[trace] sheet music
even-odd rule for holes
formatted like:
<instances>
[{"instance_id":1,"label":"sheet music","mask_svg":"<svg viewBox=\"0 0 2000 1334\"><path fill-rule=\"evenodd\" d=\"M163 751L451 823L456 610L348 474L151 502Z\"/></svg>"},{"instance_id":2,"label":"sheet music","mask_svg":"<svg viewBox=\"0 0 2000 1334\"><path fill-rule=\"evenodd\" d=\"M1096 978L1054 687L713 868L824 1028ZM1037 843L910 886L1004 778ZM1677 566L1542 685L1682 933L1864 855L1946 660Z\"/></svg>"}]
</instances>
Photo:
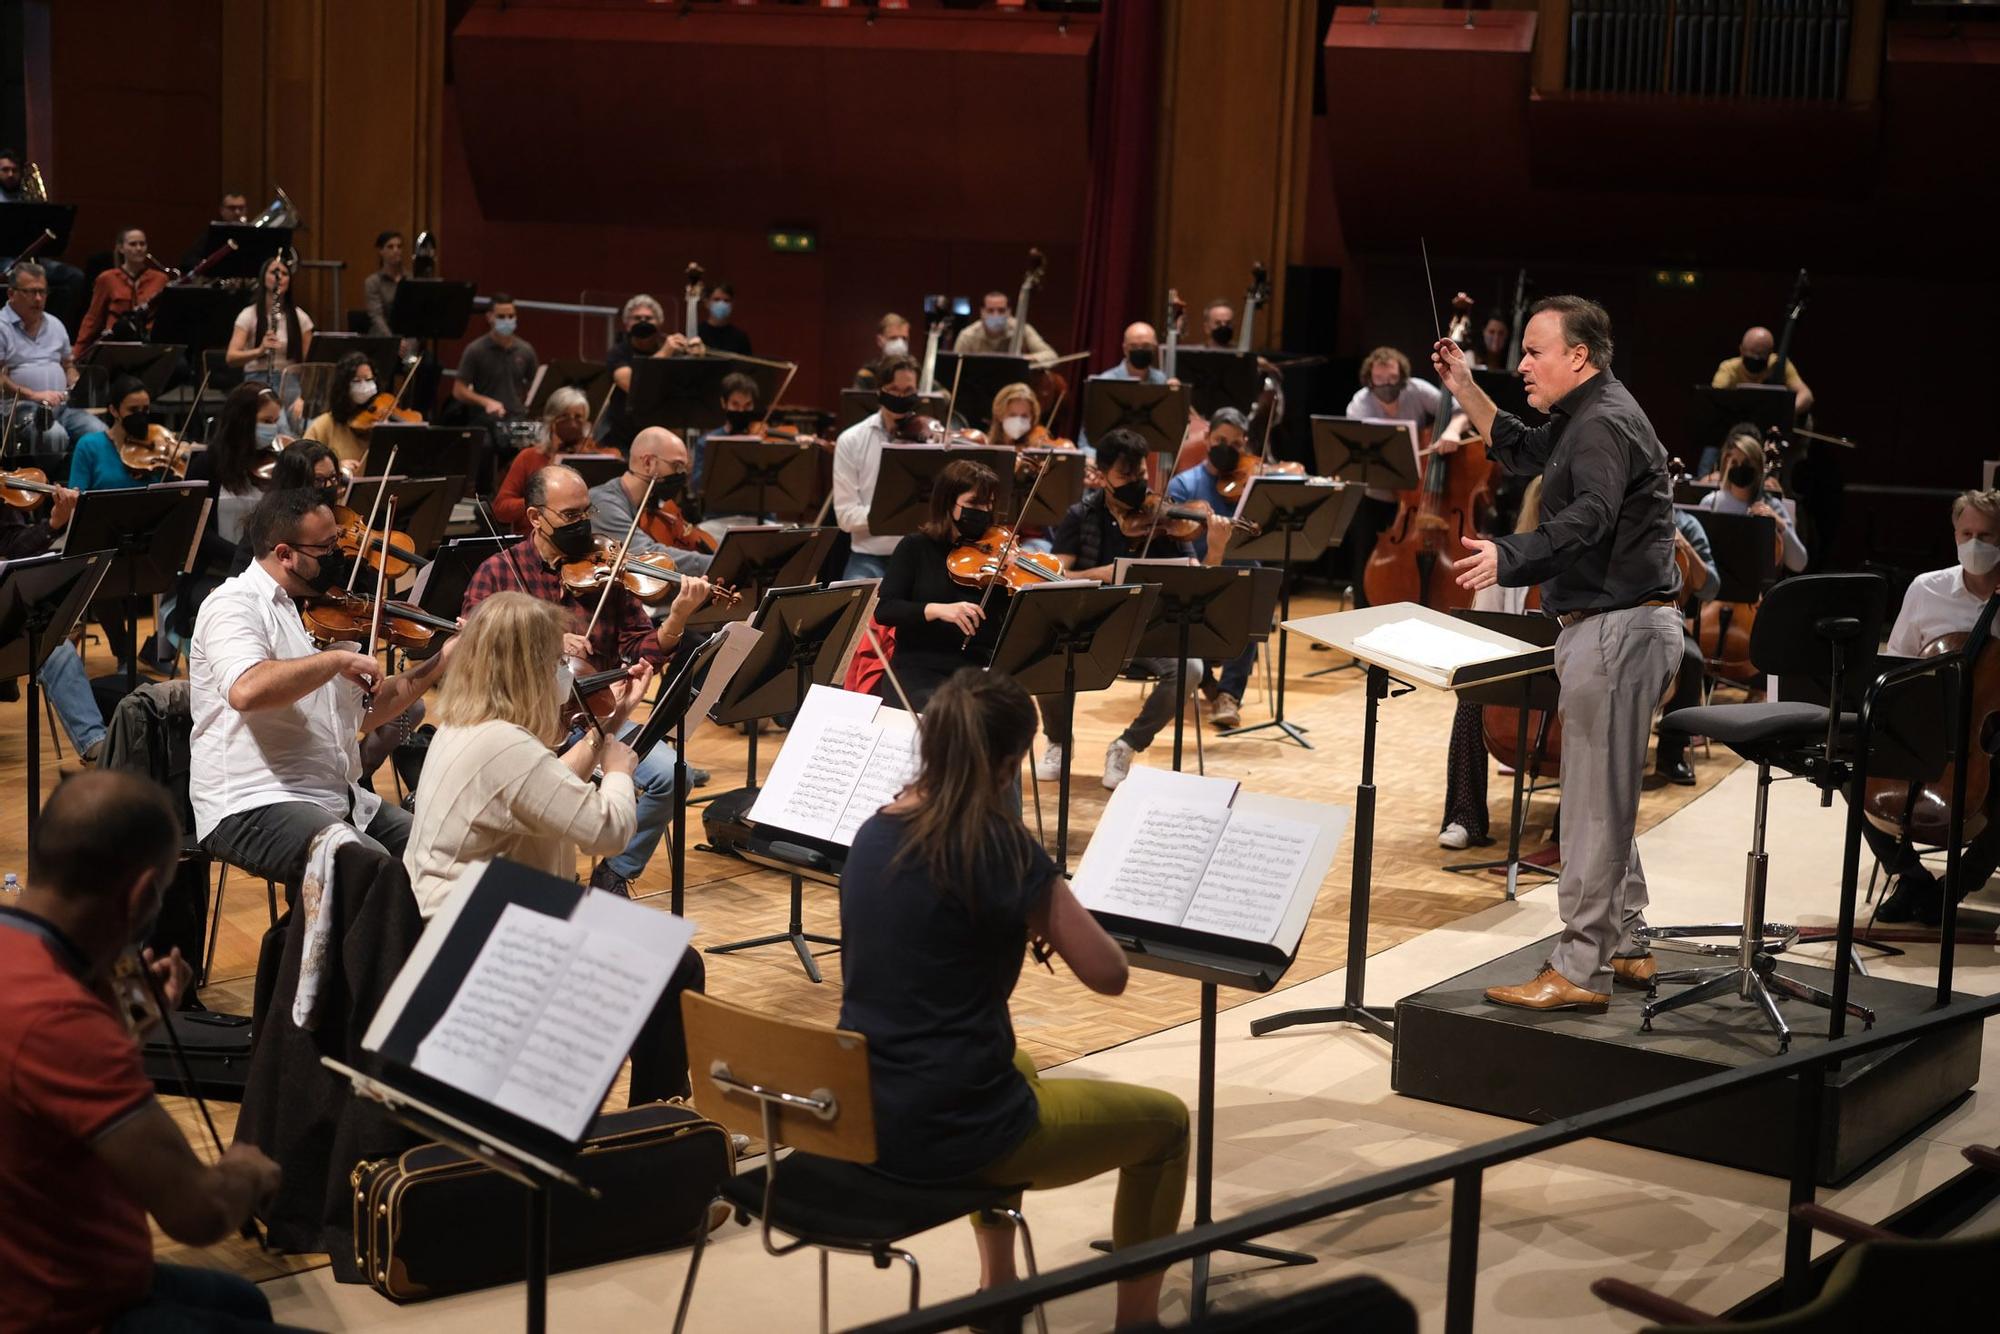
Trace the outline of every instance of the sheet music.
<instances>
[{"instance_id":1,"label":"sheet music","mask_svg":"<svg viewBox=\"0 0 2000 1334\"><path fill-rule=\"evenodd\" d=\"M724 624L718 633L722 641L710 663L707 674L686 715L690 741L708 719L721 694L763 632L746 621L732 621Z\"/></svg>"},{"instance_id":2,"label":"sheet music","mask_svg":"<svg viewBox=\"0 0 2000 1334\"><path fill-rule=\"evenodd\" d=\"M884 708L877 713L878 736L871 755L861 771L834 831L834 842L850 845L861 825L896 797L916 776L919 768L918 731L914 717L900 710Z\"/></svg>"},{"instance_id":3,"label":"sheet music","mask_svg":"<svg viewBox=\"0 0 2000 1334\"><path fill-rule=\"evenodd\" d=\"M1321 830L1302 821L1234 810L1215 846L1181 924L1189 928L1264 942L1272 940L1283 923Z\"/></svg>"},{"instance_id":4,"label":"sheet music","mask_svg":"<svg viewBox=\"0 0 2000 1334\"><path fill-rule=\"evenodd\" d=\"M1201 777L1148 768L1135 768L1112 800L1086 850L1075 883L1080 901L1093 910L1167 924L1180 923L1229 814L1229 803L1238 788L1234 780Z\"/></svg>"},{"instance_id":5,"label":"sheet music","mask_svg":"<svg viewBox=\"0 0 2000 1334\"><path fill-rule=\"evenodd\" d=\"M1504 646L1438 626L1430 622L1414 617L1379 625L1354 639L1357 647L1379 655L1394 658L1436 671L1448 673L1466 665L1508 656L1510 651Z\"/></svg>"},{"instance_id":6,"label":"sheet music","mask_svg":"<svg viewBox=\"0 0 2000 1334\"><path fill-rule=\"evenodd\" d=\"M413 1069L488 1101L493 1101L533 1023L547 1004L550 979L566 967L584 932L567 922L510 903L503 912L445 1013L419 1044Z\"/></svg>"},{"instance_id":7,"label":"sheet music","mask_svg":"<svg viewBox=\"0 0 2000 1334\"><path fill-rule=\"evenodd\" d=\"M625 1057L658 996L645 985L651 973L649 954L640 943L608 933L567 927L578 936L566 967L548 988L548 1003L526 1034L515 1059L491 1101L498 1106L573 1140L582 1135L601 1104L603 1090ZM513 904L506 911L538 916Z\"/></svg>"},{"instance_id":8,"label":"sheet music","mask_svg":"<svg viewBox=\"0 0 2000 1334\"><path fill-rule=\"evenodd\" d=\"M832 835L881 737L872 724L834 720L816 731L797 781L767 815L758 815L759 822L796 832Z\"/></svg>"},{"instance_id":9,"label":"sheet music","mask_svg":"<svg viewBox=\"0 0 2000 1334\"><path fill-rule=\"evenodd\" d=\"M856 830L909 782L916 772L916 719L901 710L884 707L880 698L814 685L748 816L758 823L847 845Z\"/></svg>"}]
</instances>

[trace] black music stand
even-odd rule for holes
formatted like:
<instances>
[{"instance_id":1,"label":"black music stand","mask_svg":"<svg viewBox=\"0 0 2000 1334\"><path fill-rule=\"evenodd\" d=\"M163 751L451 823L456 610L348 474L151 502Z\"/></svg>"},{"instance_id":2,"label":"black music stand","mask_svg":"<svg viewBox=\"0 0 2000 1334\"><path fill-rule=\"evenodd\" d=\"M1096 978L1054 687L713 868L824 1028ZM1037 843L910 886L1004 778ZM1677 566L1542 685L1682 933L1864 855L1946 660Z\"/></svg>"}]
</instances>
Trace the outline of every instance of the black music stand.
<instances>
[{"instance_id":1,"label":"black music stand","mask_svg":"<svg viewBox=\"0 0 2000 1334\"><path fill-rule=\"evenodd\" d=\"M734 607L711 602L689 617L689 629L707 629L751 616L769 589L818 584L821 578L821 569L839 534L838 528L761 525L727 529L705 576L713 583L733 588L740 596Z\"/></svg>"},{"instance_id":2,"label":"black music stand","mask_svg":"<svg viewBox=\"0 0 2000 1334\"><path fill-rule=\"evenodd\" d=\"M769 405L791 369L788 364L712 351L701 356L647 357L633 362L627 408L636 427L660 426L682 434L713 430L726 424L721 402L721 381L731 374L746 374L758 383L758 403Z\"/></svg>"},{"instance_id":3,"label":"black music stand","mask_svg":"<svg viewBox=\"0 0 2000 1334\"><path fill-rule=\"evenodd\" d=\"M561 388L576 388L586 396L588 414L593 422L597 419L615 383L604 362L576 359L557 359L539 363L524 406L525 416L538 419L543 416L549 396Z\"/></svg>"},{"instance_id":4,"label":"black music stand","mask_svg":"<svg viewBox=\"0 0 2000 1334\"><path fill-rule=\"evenodd\" d=\"M0 207L0 255L15 259L44 237L45 232L54 234L55 240L46 242L36 253L36 258L57 258L64 253L70 238L77 209L73 204L21 202Z\"/></svg>"},{"instance_id":5,"label":"black music stand","mask_svg":"<svg viewBox=\"0 0 2000 1334\"><path fill-rule=\"evenodd\" d=\"M382 383L389 383L401 367L399 337L361 334L337 330L316 330L301 361L307 363L335 363L351 352L361 352Z\"/></svg>"},{"instance_id":6,"label":"black music stand","mask_svg":"<svg viewBox=\"0 0 2000 1334\"><path fill-rule=\"evenodd\" d=\"M835 424L836 430L842 432L880 410L878 390L848 388L840 391L838 412ZM936 392L919 396L918 413L940 421L944 421L950 402L948 394Z\"/></svg>"},{"instance_id":7,"label":"black music stand","mask_svg":"<svg viewBox=\"0 0 2000 1334\"><path fill-rule=\"evenodd\" d=\"M178 577L192 568L195 551L210 505L207 483L172 482L137 488L82 492L69 525L65 546L85 552L108 551L116 555L102 582L123 604L135 642L134 653L126 664L125 694L137 689L138 609L145 598L164 595L173 589Z\"/></svg>"},{"instance_id":8,"label":"black music stand","mask_svg":"<svg viewBox=\"0 0 2000 1334\"><path fill-rule=\"evenodd\" d=\"M380 477L388 470L391 447L395 449L397 476L414 474L455 476L463 482L454 500L469 496L491 438L484 427L452 427L418 423L385 422L368 433L367 450L361 476Z\"/></svg>"},{"instance_id":9,"label":"black music stand","mask_svg":"<svg viewBox=\"0 0 2000 1334\"><path fill-rule=\"evenodd\" d=\"M551 457L550 463L568 467L582 477L587 487L593 488L621 477L627 469L626 457L617 453L588 453L584 454L558 454Z\"/></svg>"},{"instance_id":10,"label":"black music stand","mask_svg":"<svg viewBox=\"0 0 2000 1334\"><path fill-rule=\"evenodd\" d=\"M989 670L1010 675L1032 696L1061 695L1070 721L1069 736L1064 744L1060 777L1056 861L1067 870L1067 843L1070 782L1076 732L1076 699L1079 692L1105 690L1119 677L1138 642L1156 595L1156 585L1037 585L1019 590L1010 598Z\"/></svg>"},{"instance_id":11,"label":"black music stand","mask_svg":"<svg viewBox=\"0 0 2000 1334\"><path fill-rule=\"evenodd\" d=\"M1350 483L1284 475L1266 474L1254 477L1237 509L1236 519L1257 535L1243 540L1232 539L1227 553L1228 559L1278 565L1284 574L1280 592L1280 621L1290 620L1289 571L1293 563L1315 560L1325 549L1341 541L1361 500L1362 488ZM1269 720L1220 732L1221 737L1240 736L1273 727L1306 749L1312 748L1302 735L1306 729L1284 718L1288 639L1281 624L1278 632L1278 653L1274 716Z\"/></svg>"},{"instance_id":12,"label":"black music stand","mask_svg":"<svg viewBox=\"0 0 2000 1334\"><path fill-rule=\"evenodd\" d=\"M1176 350L1176 377L1189 388L1192 407L1205 418L1210 417L1220 408L1229 407L1248 413L1258 397L1261 378L1256 353L1225 348L1178 346Z\"/></svg>"},{"instance_id":13,"label":"black music stand","mask_svg":"<svg viewBox=\"0 0 2000 1334\"><path fill-rule=\"evenodd\" d=\"M114 558L110 551L93 551L81 554L0 562L0 678L25 677L27 772L26 840L32 857L41 802L40 749L41 688L38 674L53 649L68 635L110 569Z\"/></svg>"},{"instance_id":14,"label":"black music stand","mask_svg":"<svg viewBox=\"0 0 2000 1334\"><path fill-rule=\"evenodd\" d=\"M259 227L244 223L210 221L200 245L203 256L212 255L233 240L237 246L204 274L208 279L257 279L265 262L278 253L292 249L293 229L289 227Z\"/></svg>"},{"instance_id":15,"label":"black music stand","mask_svg":"<svg viewBox=\"0 0 2000 1334\"><path fill-rule=\"evenodd\" d=\"M1506 870L1505 896L1508 901L1516 900L1520 874L1527 872L1554 880L1560 878L1560 870L1521 859L1520 846L1525 814L1527 771L1540 761L1545 747L1545 734L1560 705L1560 683L1552 668L1500 681L1466 686L1455 692L1460 701L1481 706L1496 706L1517 711L1516 744L1506 857L1446 865L1443 869L1454 874ZM1451 612L1455 617L1531 644L1553 646L1560 627L1555 620L1536 613L1523 614L1463 609ZM1534 740L1534 759L1531 764L1528 720L1531 709L1543 713L1543 730Z\"/></svg>"},{"instance_id":16,"label":"black music stand","mask_svg":"<svg viewBox=\"0 0 2000 1334\"><path fill-rule=\"evenodd\" d=\"M1191 655L1215 662L1228 661L1244 653L1250 642L1254 616L1254 589L1260 574L1279 580L1283 572L1245 566L1208 566L1146 561L1125 563L1118 576L1120 582L1140 581L1159 590L1132 656L1170 658L1184 664ZM1187 686L1192 682L1183 682L1183 698L1175 711L1172 768L1178 772L1182 768ZM1164 679L1156 688L1171 688L1171 682Z\"/></svg>"},{"instance_id":17,"label":"black music stand","mask_svg":"<svg viewBox=\"0 0 2000 1334\"><path fill-rule=\"evenodd\" d=\"M399 282L386 320L396 335L432 341L462 339L470 322L476 293L476 284L462 281L406 277Z\"/></svg>"},{"instance_id":18,"label":"black music stand","mask_svg":"<svg viewBox=\"0 0 2000 1334\"><path fill-rule=\"evenodd\" d=\"M1699 452L1711 446L1720 447L1729 428L1739 422L1750 421L1763 433L1789 436L1793 429L1796 403L1794 392L1786 384L1746 384L1720 389L1707 385L1692 387L1688 421L1691 441Z\"/></svg>"},{"instance_id":19,"label":"black music stand","mask_svg":"<svg viewBox=\"0 0 2000 1334\"><path fill-rule=\"evenodd\" d=\"M1420 486L1421 468L1417 460L1415 424L1332 416L1313 416L1311 422L1316 473L1373 489L1408 490Z\"/></svg>"},{"instance_id":20,"label":"black music stand","mask_svg":"<svg viewBox=\"0 0 2000 1334\"><path fill-rule=\"evenodd\" d=\"M150 337L155 345L186 346L195 360L204 351L226 347L230 341L235 317L247 302L242 295L224 288L189 284L166 287L155 298Z\"/></svg>"},{"instance_id":21,"label":"black music stand","mask_svg":"<svg viewBox=\"0 0 2000 1334\"><path fill-rule=\"evenodd\" d=\"M699 480L704 514L746 513L795 521L815 515L821 501L817 445L800 441L750 436L708 435L704 442L703 475Z\"/></svg>"},{"instance_id":22,"label":"black music stand","mask_svg":"<svg viewBox=\"0 0 2000 1334\"><path fill-rule=\"evenodd\" d=\"M974 429L985 430L990 422L992 400L1007 385L1030 382L1034 364L1025 356L1002 353L963 353L939 352L935 368L935 384L943 388L950 397L952 412Z\"/></svg>"},{"instance_id":23,"label":"black music stand","mask_svg":"<svg viewBox=\"0 0 2000 1334\"><path fill-rule=\"evenodd\" d=\"M1095 377L1085 381L1083 395L1084 436L1091 441L1101 441L1112 429L1130 429L1143 438L1150 453L1176 455L1188 428L1190 395L1186 385L1178 387Z\"/></svg>"},{"instance_id":24,"label":"black music stand","mask_svg":"<svg viewBox=\"0 0 2000 1334\"><path fill-rule=\"evenodd\" d=\"M1052 529L1059 524L1069 508L1081 500L1088 457L1082 450L1038 447L1018 451L1023 456L1043 460L1046 471L1034 489L1032 501L1026 502L1027 489L1019 488L1028 510L1008 520L1019 527Z\"/></svg>"},{"instance_id":25,"label":"black music stand","mask_svg":"<svg viewBox=\"0 0 2000 1334\"><path fill-rule=\"evenodd\" d=\"M426 565L429 561L424 553L431 552L440 543L465 480L458 476L435 476L413 477L399 474L388 478L364 476L355 478L350 485L347 507L365 519L374 509L376 492L386 485L389 489L387 498L392 497L397 501L397 526L410 540L412 548Z\"/></svg>"},{"instance_id":26,"label":"black music stand","mask_svg":"<svg viewBox=\"0 0 2000 1334\"><path fill-rule=\"evenodd\" d=\"M893 444L882 447L878 475L868 514L868 531L875 536L897 536L914 532L929 519L931 492L940 474L951 463L963 459L985 464L999 479L993 505L997 514L1010 511L1013 499L1015 450L1002 446L951 445L947 446Z\"/></svg>"},{"instance_id":27,"label":"black music stand","mask_svg":"<svg viewBox=\"0 0 2000 1334\"><path fill-rule=\"evenodd\" d=\"M101 375L91 374L93 399L100 388L108 388L109 381L122 373L140 381L155 403L163 397L170 379L187 349L183 346L159 341L146 342L100 341L95 343L79 365L84 371L102 371ZM105 403L93 403L92 406L111 406Z\"/></svg>"},{"instance_id":28,"label":"black music stand","mask_svg":"<svg viewBox=\"0 0 2000 1334\"><path fill-rule=\"evenodd\" d=\"M686 817L689 783L687 760L687 713L707 677L708 670L723 642L721 636L712 636L684 656L677 671L659 685L648 720L635 735L630 747L642 758L664 739L670 727L675 733L674 794L670 842L670 907L675 916L683 915L686 879Z\"/></svg>"},{"instance_id":29,"label":"black music stand","mask_svg":"<svg viewBox=\"0 0 2000 1334\"><path fill-rule=\"evenodd\" d=\"M797 713L812 685L838 686L853 641L872 602L872 584L864 582L833 587L774 588L767 592L753 624L762 631L708 716L719 725L730 726L780 714ZM839 946L839 939L805 932L802 920L802 881L796 873L792 876L790 914L786 931L708 947L707 954L726 954L778 944L792 945L809 979L821 981L810 945ZM750 727L747 790L756 788L756 728Z\"/></svg>"},{"instance_id":30,"label":"black music stand","mask_svg":"<svg viewBox=\"0 0 2000 1334\"><path fill-rule=\"evenodd\" d=\"M488 536L457 538L443 543L420 575L420 587L415 596L415 604L422 610L447 618L457 618L463 610L465 594L474 573L488 558L527 540L513 535L505 535L497 538ZM532 552L516 558L532 559Z\"/></svg>"},{"instance_id":31,"label":"black music stand","mask_svg":"<svg viewBox=\"0 0 2000 1334\"><path fill-rule=\"evenodd\" d=\"M1735 604L1756 604L1776 580L1778 572L1778 537L1776 520L1763 516L1724 513L1696 506L1688 509L1701 525L1710 543L1712 556L1719 576L1715 600L1719 619L1717 637L1718 652L1730 626ZM1714 679L1716 662L1710 659L1704 663L1704 670Z\"/></svg>"}]
</instances>

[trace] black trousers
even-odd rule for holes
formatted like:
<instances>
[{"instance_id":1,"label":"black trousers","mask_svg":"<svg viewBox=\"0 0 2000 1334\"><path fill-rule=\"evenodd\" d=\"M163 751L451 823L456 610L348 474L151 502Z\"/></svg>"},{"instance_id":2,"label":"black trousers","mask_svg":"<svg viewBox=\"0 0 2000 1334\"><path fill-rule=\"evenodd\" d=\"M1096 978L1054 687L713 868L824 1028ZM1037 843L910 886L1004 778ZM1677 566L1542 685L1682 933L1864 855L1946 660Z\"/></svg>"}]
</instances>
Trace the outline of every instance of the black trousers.
<instances>
[{"instance_id":1,"label":"black trousers","mask_svg":"<svg viewBox=\"0 0 2000 1334\"><path fill-rule=\"evenodd\" d=\"M691 1092L681 999L682 993L705 991L705 966L700 951L690 946L635 1040L631 1052L630 1105L686 1096Z\"/></svg>"}]
</instances>

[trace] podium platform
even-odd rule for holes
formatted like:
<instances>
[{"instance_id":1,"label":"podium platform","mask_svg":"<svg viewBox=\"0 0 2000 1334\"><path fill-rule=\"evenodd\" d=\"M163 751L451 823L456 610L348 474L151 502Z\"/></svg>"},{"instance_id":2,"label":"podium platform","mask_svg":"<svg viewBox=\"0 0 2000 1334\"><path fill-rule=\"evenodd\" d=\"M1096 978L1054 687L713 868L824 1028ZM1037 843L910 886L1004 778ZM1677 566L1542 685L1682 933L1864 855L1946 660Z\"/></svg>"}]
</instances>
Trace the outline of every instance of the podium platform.
<instances>
[{"instance_id":1,"label":"podium platform","mask_svg":"<svg viewBox=\"0 0 2000 1334\"><path fill-rule=\"evenodd\" d=\"M1487 986L1515 983L1538 972L1555 940L1553 935L1398 1001L1391 1085L1398 1094L1539 1124L1768 1059L1769 1030L1755 1007L1727 1005L1655 1018L1652 1032L1640 1031L1644 991L1617 987L1606 1014L1530 1011L1490 1004L1482 996ZM1833 1187L1905 1140L1965 1095L1980 1077L1980 1023L1976 1021L1849 1061L1827 1082L1821 1105L1825 1126L1816 1180ZM1611 1139L1783 1178L1790 1175L1796 1091L1791 1081L1772 1081L1626 1128ZM1935 1008L1935 988L1854 974L1850 981L1852 998L1875 1009L1884 1025L1930 1012ZM1832 989L1832 971L1789 958L1786 967L1817 987ZM1800 1025L1795 1046L1824 1043L1824 1026Z\"/></svg>"}]
</instances>

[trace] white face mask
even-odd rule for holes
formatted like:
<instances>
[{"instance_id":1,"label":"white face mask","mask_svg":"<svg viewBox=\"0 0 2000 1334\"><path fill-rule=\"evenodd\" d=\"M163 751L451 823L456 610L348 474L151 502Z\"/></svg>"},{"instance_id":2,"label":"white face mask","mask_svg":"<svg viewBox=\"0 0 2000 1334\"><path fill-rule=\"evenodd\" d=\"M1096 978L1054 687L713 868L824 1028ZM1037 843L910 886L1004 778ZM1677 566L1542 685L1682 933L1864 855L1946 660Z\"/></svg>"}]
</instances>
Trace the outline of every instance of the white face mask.
<instances>
[{"instance_id":1,"label":"white face mask","mask_svg":"<svg viewBox=\"0 0 2000 1334\"><path fill-rule=\"evenodd\" d=\"M1026 436L1035 424L1032 417L1016 415L1004 418L1002 424L1005 434L1012 440L1018 440Z\"/></svg>"},{"instance_id":2,"label":"white face mask","mask_svg":"<svg viewBox=\"0 0 2000 1334\"><path fill-rule=\"evenodd\" d=\"M350 397L357 404L369 402L375 397L377 390L376 382L372 380L358 380L351 383L350 388Z\"/></svg>"},{"instance_id":3,"label":"white face mask","mask_svg":"<svg viewBox=\"0 0 2000 1334\"><path fill-rule=\"evenodd\" d=\"M1960 564L1966 572L1976 576L1982 576L1992 571L2000 562L2000 547L1975 538L1959 544L1957 548Z\"/></svg>"},{"instance_id":4,"label":"white face mask","mask_svg":"<svg viewBox=\"0 0 2000 1334\"><path fill-rule=\"evenodd\" d=\"M903 337L891 337L884 342L882 350L885 357L892 357L906 355L908 351L908 340Z\"/></svg>"},{"instance_id":5,"label":"white face mask","mask_svg":"<svg viewBox=\"0 0 2000 1334\"><path fill-rule=\"evenodd\" d=\"M1008 324L1008 315L989 313L983 316L983 323L986 330L993 335L998 335L1006 331Z\"/></svg>"}]
</instances>

